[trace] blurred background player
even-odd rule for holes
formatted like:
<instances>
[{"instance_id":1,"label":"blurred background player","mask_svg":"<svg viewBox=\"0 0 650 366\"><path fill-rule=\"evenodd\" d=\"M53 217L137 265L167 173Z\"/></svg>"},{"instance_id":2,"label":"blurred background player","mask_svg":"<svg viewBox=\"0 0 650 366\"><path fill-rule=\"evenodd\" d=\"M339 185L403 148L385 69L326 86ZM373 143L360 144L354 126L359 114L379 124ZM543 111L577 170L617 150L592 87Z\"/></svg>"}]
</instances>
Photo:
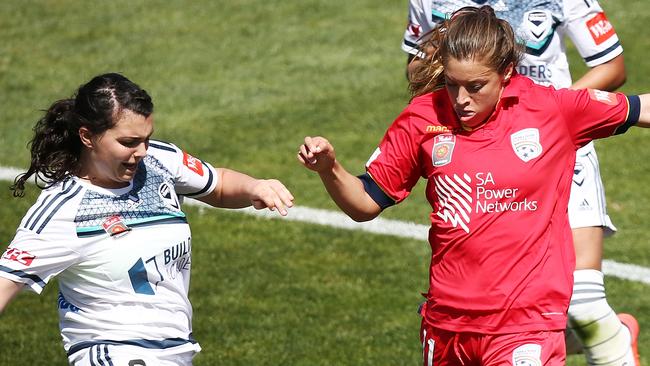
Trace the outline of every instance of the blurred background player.
<instances>
[{"instance_id":1,"label":"blurred background player","mask_svg":"<svg viewBox=\"0 0 650 366\"><path fill-rule=\"evenodd\" d=\"M553 0L549 1L507 0L472 1L410 0L409 5L409 20L401 48L408 53L407 76L420 60L416 57L422 40L433 27L456 10L467 5L490 5L499 17L508 21L526 46L526 53L517 70L521 75L529 77L539 84L563 88L581 89L586 88L613 91L622 85L626 78L622 47L614 29L596 0ZM601 179L596 151L592 142L578 150L577 154L568 212L576 254L576 265L574 291L569 311L569 321L567 333L567 348L569 353L575 353L582 349L589 363L595 365L622 365L634 358L637 366L639 362L637 347L638 323L630 314L616 314L609 305L605 296L604 277L601 268L604 236L615 233L616 229L606 212L605 193ZM590 70L573 83L569 70L565 41L567 37L572 41Z\"/></svg>"},{"instance_id":2,"label":"blurred background player","mask_svg":"<svg viewBox=\"0 0 650 366\"><path fill-rule=\"evenodd\" d=\"M79 88L73 97L53 103L36 125L31 143L31 165L26 173L18 176L13 187L15 196L22 196L26 179L34 175L46 185L37 201L24 216L14 238L0 260L0 313L19 290L26 289L39 293L55 275L59 281L58 305L61 335L71 365L190 365L200 347L192 335L192 308L188 298L192 252L191 232L181 205L183 197L192 197L215 207L238 208L252 205L258 209L267 208L286 215L294 197L278 180L261 180L226 168L215 168L169 143L150 140L154 129L152 100L146 91L120 74L111 73L97 76Z\"/></svg>"}]
</instances>

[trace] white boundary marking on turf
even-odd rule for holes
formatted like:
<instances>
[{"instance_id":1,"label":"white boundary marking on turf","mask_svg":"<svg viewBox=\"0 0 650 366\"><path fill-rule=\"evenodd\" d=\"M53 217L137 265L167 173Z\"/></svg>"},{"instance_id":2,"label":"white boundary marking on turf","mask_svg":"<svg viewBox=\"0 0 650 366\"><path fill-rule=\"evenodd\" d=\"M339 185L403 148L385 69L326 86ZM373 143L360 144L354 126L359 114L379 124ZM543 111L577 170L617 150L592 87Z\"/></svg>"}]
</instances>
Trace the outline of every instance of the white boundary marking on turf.
<instances>
[{"instance_id":1,"label":"white boundary marking on turf","mask_svg":"<svg viewBox=\"0 0 650 366\"><path fill-rule=\"evenodd\" d=\"M351 230L359 230L375 234L390 235L406 238L427 241L429 227L425 225L402 221L378 218L368 222L357 223L341 212L298 206L291 208L288 216L282 217L276 212L272 212L268 210L256 210L251 207L237 210L244 213L262 217L304 222ZM650 285L650 269L637 265L621 263L605 259L602 266L603 272L607 275L623 279L645 283ZM7 180L12 181L15 176L25 171L16 168L0 167L0 180ZM185 204L212 208L212 207L195 200L188 200Z\"/></svg>"}]
</instances>

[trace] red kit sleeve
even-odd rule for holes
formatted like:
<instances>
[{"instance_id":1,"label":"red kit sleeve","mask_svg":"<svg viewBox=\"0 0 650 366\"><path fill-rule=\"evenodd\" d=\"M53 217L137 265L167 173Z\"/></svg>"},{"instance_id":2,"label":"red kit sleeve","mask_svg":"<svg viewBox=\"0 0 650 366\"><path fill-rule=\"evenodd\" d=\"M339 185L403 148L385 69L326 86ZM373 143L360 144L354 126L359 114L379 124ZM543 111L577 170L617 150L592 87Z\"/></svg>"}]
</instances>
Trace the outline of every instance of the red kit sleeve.
<instances>
[{"instance_id":1,"label":"red kit sleeve","mask_svg":"<svg viewBox=\"0 0 650 366\"><path fill-rule=\"evenodd\" d=\"M418 154L419 140L423 137L417 122L420 117L414 111L413 106L409 106L401 113L388 129L378 147L366 164L366 169L371 178L381 189L384 193L396 202L404 200L410 193L420 176L420 166Z\"/></svg>"},{"instance_id":2,"label":"red kit sleeve","mask_svg":"<svg viewBox=\"0 0 650 366\"><path fill-rule=\"evenodd\" d=\"M565 89L556 90L555 96L568 128L570 134L577 146L583 146L592 140L623 133L638 121L640 106L639 98L635 96L629 96L619 93L613 93L592 89L575 90Z\"/></svg>"}]
</instances>

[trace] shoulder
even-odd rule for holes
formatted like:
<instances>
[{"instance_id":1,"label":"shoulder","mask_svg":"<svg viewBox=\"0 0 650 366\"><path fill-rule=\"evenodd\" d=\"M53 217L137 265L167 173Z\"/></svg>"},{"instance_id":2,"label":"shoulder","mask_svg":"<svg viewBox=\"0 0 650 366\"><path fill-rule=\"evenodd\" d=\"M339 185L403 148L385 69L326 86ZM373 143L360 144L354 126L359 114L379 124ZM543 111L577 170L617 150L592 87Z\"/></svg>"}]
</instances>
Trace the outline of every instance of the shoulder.
<instances>
[{"instance_id":1,"label":"shoulder","mask_svg":"<svg viewBox=\"0 0 650 366\"><path fill-rule=\"evenodd\" d=\"M518 73L514 73L509 82L506 88L506 90L510 89L519 92L524 92L530 88L537 85L533 80L528 77L522 75Z\"/></svg>"},{"instance_id":2,"label":"shoulder","mask_svg":"<svg viewBox=\"0 0 650 366\"><path fill-rule=\"evenodd\" d=\"M430 0L409 0L409 7L412 9L425 10L423 9L431 8L432 1Z\"/></svg>"},{"instance_id":3,"label":"shoulder","mask_svg":"<svg viewBox=\"0 0 650 366\"><path fill-rule=\"evenodd\" d=\"M147 152L150 155L177 155L183 152L181 149L175 145L171 143L159 140L150 140L149 145Z\"/></svg>"},{"instance_id":4,"label":"shoulder","mask_svg":"<svg viewBox=\"0 0 650 366\"><path fill-rule=\"evenodd\" d=\"M456 120L454 112L449 100L446 90L442 88L431 93L425 94L412 99L409 104L394 123L404 128L408 129L410 133L419 135L426 134L433 132L450 132L456 124Z\"/></svg>"},{"instance_id":5,"label":"shoulder","mask_svg":"<svg viewBox=\"0 0 650 366\"><path fill-rule=\"evenodd\" d=\"M182 175L184 170L188 170L203 176L205 170L212 170L213 168L200 159L188 153L184 150L174 144L157 140L151 140L147 152L148 161L144 163L158 165L163 167L174 176Z\"/></svg>"},{"instance_id":6,"label":"shoulder","mask_svg":"<svg viewBox=\"0 0 650 366\"><path fill-rule=\"evenodd\" d=\"M503 93L501 98L510 98L515 97L518 99L518 103L529 105L546 105L554 100L554 94L556 91L555 87L541 85L536 83L528 77L518 74L514 74Z\"/></svg>"},{"instance_id":7,"label":"shoulder","mask_svg":"<svg viewBox=\"0 0 650 366\"><path fill-rule=\"evenodd\" d=\"M158 140L151 140L147 151L147 155L154 158L167 167L175 167L182 164L191 168L194 164L198 164L200 160L187 153L187 152L174 144Z\"/></svg>"},{"instance_id":8,"label":"shoulder","mask_svg":"<svg viewBox=\"0 0 650 366\"><path fill-rule=\"evenodd\" d=\"M451 109L451 103L449 102L449 98L445 88L441 88L432 92L413 98L405 110L411 113L423 116L427 116L428 119L437 119L439 111Z\"/></svg>"},{"instance_id":9,"label":"shoulder","mask_svg":"<svg viewBox=\"0 0 650 366\"><path fill-rule=\"evenodd\" d=\"M558 23L562 23L564 19L563 3L561 0L537 1L525 0L527 1L517 0L511 0L504 3L503 7L499 7L495 8L498 17L507 21L516 29L536 28L536 34L548 26L555 27Z\"/></svg>"},{"instance_id":10,"label":"shoulder","mask_svg":"<svg viewBox=\"0 0 650 366\"><path fill-rule=\"evenodd\" d=\"M147 151L147 156L144 160L145 164L148 166L160 169L173 175L175 175L181 165L187 160L189 155L183 150L177 146L175 144L159 140L151 140L149 143L149 147Z\"/></svg>"},{"instance_id":11,"label":"shoulder","mask_svg":"<svg viewBox=\"0 0 650 366\"><path fill-rule=\"evenodd\" d=\"M563 0L563 9L565 17L570 20L577 19L594 14L602 13L604 11L597 0Z\"/></svg>"},{"instance_id":12,"label":"shoulder","mask_svg":"<svg viewBox=\"0 0 650 366\"><path fill-rule=\"evenodd\" d=\"M66 231L74 227L74 219L79 205L84 195L86 188L73 177L71 177L48 188L43 190L37 200L28 211L21 222L19 229L23 229L38 234L43 234L54 231L55 232Z\"/></svg>"},{"instance_id":13,"label":"shoulder","mask_svg":"<svg viewBox=\"0 0 650 366\"><path fill-rule=\"evenodd\" d=\"M49 206L56 205L57 208L61 208L71 201L75 198L81 198L86 190L85 186L79 182L79 178L73 176L55 184L42 191L35 205L40 202L44 206ZM67 205L71 207L75 205Z\"/></svg>"}]
</instances>

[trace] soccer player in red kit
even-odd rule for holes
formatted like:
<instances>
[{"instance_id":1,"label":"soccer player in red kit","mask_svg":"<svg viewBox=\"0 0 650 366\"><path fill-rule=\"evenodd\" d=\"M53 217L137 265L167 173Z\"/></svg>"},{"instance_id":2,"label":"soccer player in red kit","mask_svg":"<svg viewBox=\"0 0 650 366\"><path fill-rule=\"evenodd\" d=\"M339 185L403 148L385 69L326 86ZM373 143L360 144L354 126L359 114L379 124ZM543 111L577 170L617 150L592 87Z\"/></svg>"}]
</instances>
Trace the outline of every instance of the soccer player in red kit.
<instances>
[{"instance_id":1,"label":"soccer player in red kit","mask_svg":"<svg viewBox=\"0 0 650 366\"><path fill-rule=\"evenodd\" d=\"M490 7L459 9L450 19L440 23L425 46L431 50L421 68L412 74L409 84L414 98L392 124L366 165L366 174L357 177L347 172L336 159L333 146L324 137L307 137L299 148L298 159L306 167L317 172L331 197L344 212L357 221L369 220L380 214L382 210L405 199L420 178L427 179L426 196L432 207L429 241L432 250L427 301L424 305L421 333L424 365L565 365L564 331L572 288L575 260L567 209L576 150L592 140L623 133L632 125L650 128L650 95L628 96L596 90L573 90L539 86L514 71L522 52L510 24L497 18Z\"/></svg>"}]
</instances>

